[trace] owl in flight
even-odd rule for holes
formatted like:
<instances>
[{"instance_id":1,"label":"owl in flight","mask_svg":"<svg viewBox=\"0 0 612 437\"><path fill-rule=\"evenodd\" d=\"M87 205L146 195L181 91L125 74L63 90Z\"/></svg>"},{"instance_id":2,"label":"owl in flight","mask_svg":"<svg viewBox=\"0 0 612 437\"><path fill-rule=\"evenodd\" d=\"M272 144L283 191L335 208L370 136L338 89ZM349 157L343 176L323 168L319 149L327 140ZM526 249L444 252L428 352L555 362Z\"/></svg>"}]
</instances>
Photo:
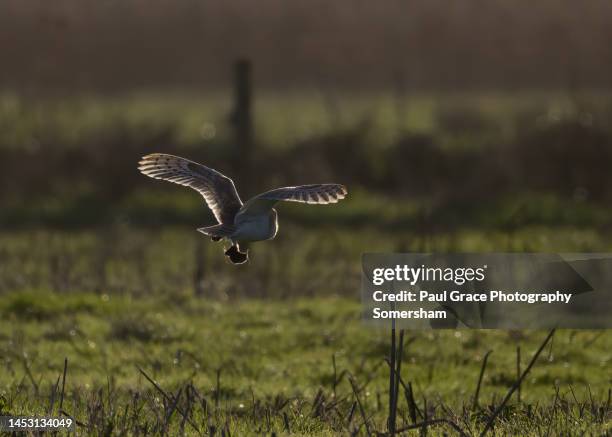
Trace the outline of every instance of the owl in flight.
<instances>
[{"instance_id":1,"label":"owl in flight","mask_svg":"<svg viewBox=\"0 0 612 437\"><path fill-rule=\"evenodd\" d=\"M150 177L168 181L193 188L201 194L217 220L218 224L196 229L209 237L214 241L227 240L232 244L224 253L235 265L245 263L248 259L248 243L273 239L278 231L278 216L274 206L278 201L289 201L313 204L323 204L336 203L348 194L345 186L338 184L314 184L279 188L265 192L254 197L243 204L231 179L215 170L184 158L167 154L155 153L144 156L139 163L140 172Z\"/></svg>"}]
</instances>

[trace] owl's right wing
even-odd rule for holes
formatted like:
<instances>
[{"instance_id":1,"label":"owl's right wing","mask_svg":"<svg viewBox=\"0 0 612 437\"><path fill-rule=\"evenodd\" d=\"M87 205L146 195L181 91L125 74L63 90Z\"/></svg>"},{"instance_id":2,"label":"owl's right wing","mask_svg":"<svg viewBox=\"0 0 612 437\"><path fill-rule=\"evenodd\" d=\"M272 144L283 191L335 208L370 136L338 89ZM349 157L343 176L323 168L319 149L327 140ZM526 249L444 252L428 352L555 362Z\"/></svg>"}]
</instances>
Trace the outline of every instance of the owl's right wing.
<instances>
[{"instance_id":1,"label":"owl's right wing","mask_svg":"<svg viewBox=\"0 0 612 437\"><path fill-rule=\"evenodd\" d=\"M154 153L143 157L138 166L140 172L150 177L168 181L195 189L203 196L207 204L220 224L233 224L235 216L243 205L232 180L215 170L184 158L168 154Z\"/></svg>"}]
</instances>

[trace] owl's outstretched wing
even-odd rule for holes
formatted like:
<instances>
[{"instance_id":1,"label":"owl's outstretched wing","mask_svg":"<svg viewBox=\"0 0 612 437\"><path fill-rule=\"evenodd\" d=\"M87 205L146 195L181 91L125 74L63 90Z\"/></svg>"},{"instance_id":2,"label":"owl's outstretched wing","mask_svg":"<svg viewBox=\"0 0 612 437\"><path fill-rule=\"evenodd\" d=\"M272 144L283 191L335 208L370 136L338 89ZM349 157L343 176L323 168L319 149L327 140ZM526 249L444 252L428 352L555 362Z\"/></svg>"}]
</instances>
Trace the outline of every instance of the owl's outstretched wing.
<instances>
[{"instance_id":1,"label":"owl's outstretched wing","mask_svg":"<svg viewBox=\"0 0 612 437\"><path fill-rule=\"evenodd\" d=\"M278 188L258 195L249 200L240 211L241 214L247 215L251 215L263 213L273 208L276 203L280 201L288 201L312 204L325 204L336 203L340 200L345 198L348 192L345 186L338 184L313 184L299 186Z\"/></svg>"},{"instance_id":2,"label":"owl's outstretched wing","mask_svg":"<svg viewBox=\"0 0 612 437\"><path fill-rule=\"evenodd\" d=\"M154 153L143 157L138 166L140 172L150 177L168 181L195 189L203 196L208 206L212 211L217 221L223 224L233 224L235 215L243 205L232 180L215 170L184 158L168 154Z\"/></svg>"}]
</instances>

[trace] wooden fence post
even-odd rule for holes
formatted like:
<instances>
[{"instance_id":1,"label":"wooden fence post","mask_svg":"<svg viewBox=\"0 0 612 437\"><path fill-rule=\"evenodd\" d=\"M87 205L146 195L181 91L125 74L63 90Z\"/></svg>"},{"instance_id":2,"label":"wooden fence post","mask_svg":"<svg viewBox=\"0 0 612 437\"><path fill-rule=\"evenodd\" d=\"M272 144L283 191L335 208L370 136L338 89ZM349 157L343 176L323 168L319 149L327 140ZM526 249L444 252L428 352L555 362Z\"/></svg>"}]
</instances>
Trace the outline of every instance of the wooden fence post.
<instances>
[{"instance_id":1,"label":"wooden fence post","mask_svg":"<svg viewBox=\"0 0 612 437\"><path fill-rule=\"evenodd\" d=\"M194 251L194 293L196 296L203 297L206 291L204 286L205 270L205 255L204 238L199 237L196 241Z\"/></svg>"},{"instance_id":2,"label":"wooden fence post","mask_svg":"<svg viewBox=\"0 0 612 437\"><path fill-rule=\"evenodd\" d=\"M249 184L253 182L252 173L252 168L254 156L252 101L251 66L251 62L247 59L238 59L234 65L234 100L231 121L233 126L236 151L234 158L236 166L239 172L239 179L244 184Z\"/></svg>"}]
</instances>

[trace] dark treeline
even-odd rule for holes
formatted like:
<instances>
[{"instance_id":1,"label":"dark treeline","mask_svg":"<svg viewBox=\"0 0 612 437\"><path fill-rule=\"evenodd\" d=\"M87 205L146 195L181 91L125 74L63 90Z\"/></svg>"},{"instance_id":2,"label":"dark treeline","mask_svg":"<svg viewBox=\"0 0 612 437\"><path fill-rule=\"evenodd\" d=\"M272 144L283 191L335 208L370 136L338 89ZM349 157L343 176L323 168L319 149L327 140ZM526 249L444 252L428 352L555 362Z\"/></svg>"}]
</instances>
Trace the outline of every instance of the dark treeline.
<instances>
[{"instance_id":1,"label":"dark treeline","mask_svg":"<svg viewBox=\"0 0 612 437\"><path fill-rule=\"evenodd\" d=\"M257 65L259 85L266 87L297 87L310 86L443 88L450 89L501 87L608 87L612 76L612 3L604 0L583 2L571 0L466 0L462 1L426 0L373 2L362 0L332 2L321 0L287 2L283 0L181 1L161 0L4 0L0 4L0 87L36 92L111 90L139 87L209 87L227 84L227 65L237 57L248 56Z\"/></svg>"}]
</instances>

